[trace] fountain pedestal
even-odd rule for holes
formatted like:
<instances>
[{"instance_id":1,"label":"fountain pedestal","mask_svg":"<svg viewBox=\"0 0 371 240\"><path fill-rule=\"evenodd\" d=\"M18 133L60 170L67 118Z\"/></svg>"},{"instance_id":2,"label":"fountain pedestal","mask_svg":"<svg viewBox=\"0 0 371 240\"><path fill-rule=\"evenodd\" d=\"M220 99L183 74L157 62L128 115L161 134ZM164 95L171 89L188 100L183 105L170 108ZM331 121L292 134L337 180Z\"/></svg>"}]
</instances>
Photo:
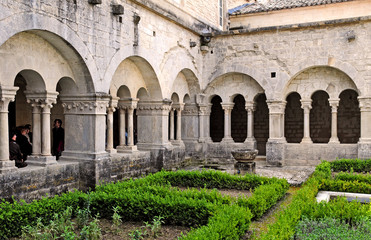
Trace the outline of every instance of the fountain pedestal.
<instances>
[{"instance_id":1,"label":"fountain pedestal","mask_svg":"<svg viewBox=\"0 0 371 240\"><path fill-rule=\"evenodd\" d=\"M241 150L236 150L231 152L233 156L237 162L234 166L235 168L235 174L239 174L244 175L247 173L255 173L256 164L254 161L255 158L258 153L258 150L248 150L245 149Z\"/></svg>"},{"instance_id":2,"label":"fountain pedestal","mask_svg":"<svg viewBox=\"0 0 371 240\"><path fill-rule=\"evenodd\" d=\"M254 162L238 162L234 165L235 169L235 174L244 175L247 173L251 173L255 174L256 163Z\"/></svg>"}]
</instances>

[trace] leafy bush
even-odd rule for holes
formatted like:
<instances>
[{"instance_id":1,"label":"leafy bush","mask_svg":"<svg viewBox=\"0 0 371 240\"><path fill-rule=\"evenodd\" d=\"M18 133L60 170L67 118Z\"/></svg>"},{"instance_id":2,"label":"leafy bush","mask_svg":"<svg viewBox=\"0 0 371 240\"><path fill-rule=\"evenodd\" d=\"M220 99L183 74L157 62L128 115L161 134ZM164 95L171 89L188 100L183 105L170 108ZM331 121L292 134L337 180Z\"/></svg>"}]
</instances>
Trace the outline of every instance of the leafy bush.
<instances>
[{"instance_id":1,"label":"leafy bush","mask_svg":"<svg viewBox=\"0 0 371 240\"><path fill-rule=\"evenodd\" d=\"M355 172L370 172L371 170L371 159L366 160L356 159L341 159L339 160L338 160L331 162L331 166L332 170L337 172L344 171L351 171L352 168Z\"/></svg>"},{"instance_id":2,"label":"leafy bush","mask_svg":"<svg viewBox=\"0 0 371 240\"><path fill-rule=\"evenodd\" d=\"M352 225L345 223L338 219L326 217L324 218L312 220L308 218L305 218L299 222L296 228L296 232L295 239L300 240L309 239L313 240L330 239L371 239L371 220L368 218L362 218L356 223Z\"/></svg>"},{"instance_id":3,"label":"leafy bush","mask_svg":"<svg viewBox=\"0 0 371 240\"><path fill-rule=\"evenodd\" d=\"M249 226L251 222L252 215L249 209L237 206L238 205L223 205L210 220L208 224L197 229L193 230L186 235L181 238L182 240L186 240L190 239L194 240L199 239L210 239L217 240L222 239L228 240L239 239L247 231Z\"/></svg>"},{"instance_id":4,"label":"leafy bush","mask_svg":"<svg viewBox=\"0 0 371 240\"><path fill-rule=\"evenodd\" d=\"M335 176L334 180L340 180L354 182L356 181L371 184L371 176L368 172L366 175L352 173L348 173L340 172Z\"/></svg>"},{"instance_id":5,"label":"leafy bush","mask_svg":"<svg viewBox=\"0 0 371 240\"><path fill-rule=\"evenodd\" d=\"M322 179L319 183L319 190L330 191L346 192L361 193L370 194L371 192L371 185L367 183L363 182L354 181L352 182L340 180L334 180Z\"/></svg>"}]
</instances>

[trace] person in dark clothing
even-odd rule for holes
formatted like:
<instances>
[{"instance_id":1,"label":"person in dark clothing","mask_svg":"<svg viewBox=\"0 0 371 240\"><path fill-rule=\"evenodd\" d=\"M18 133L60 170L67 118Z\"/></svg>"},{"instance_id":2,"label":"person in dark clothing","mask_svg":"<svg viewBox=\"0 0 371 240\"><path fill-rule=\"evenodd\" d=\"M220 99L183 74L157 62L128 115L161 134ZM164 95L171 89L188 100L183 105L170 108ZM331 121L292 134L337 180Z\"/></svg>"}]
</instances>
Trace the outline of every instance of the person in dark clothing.
<instances>
[{"instance_id":1,"label":"person in dark clothing","mask_svg":"<svg viewBox=\"0 0 371 240\"><path fill-rule=\"evenodd\" d=\"M26 135L27 135L27 129L25 128L21 128L20 133L17 137L16 140L17 144L18 144L23 155L23 160L27 160L27 156L31 155L32 153L32 145L29 141L29 140Z\"/></svg>"},{"instance_id":2,"label":"person in dark clothing","mask_svg":"<svg viewBox=\"0 0 371 240\"><path fill-rule=\"evenodd\" d=\"M32 144L32 137L31 126L30 124L26 124L24 127L26 128L26 137L27 137L29 142Z\"/></svg>"},{"instance_id":3,"label":"person in dark clothing","mask_svg":"<svg viewBox=\"0 0 371 240\"><path fill-rule=\"evenodd\" d=\"M9 144L9 159L11 160L15 160L15 163L16 167L21 168L26 167L28 164L24 162L22 153L20 147L16 142L17 136L14 132L13 134L12 132L11 137Z\"/></svg>"},{"instance_id":4,"label":"person in dark clothing","mask_svg":"<svg viewBox=\"0 0 371 240\"><path fill-rule=\"evenodd\" d=\"M55 119L54 123L53 134L53 155L56 156L56 160L59 160L59 156L60 157L62 152L64 149L64 130L62 127L62 121L59 119Z\"/></svg>"}]
</instances>

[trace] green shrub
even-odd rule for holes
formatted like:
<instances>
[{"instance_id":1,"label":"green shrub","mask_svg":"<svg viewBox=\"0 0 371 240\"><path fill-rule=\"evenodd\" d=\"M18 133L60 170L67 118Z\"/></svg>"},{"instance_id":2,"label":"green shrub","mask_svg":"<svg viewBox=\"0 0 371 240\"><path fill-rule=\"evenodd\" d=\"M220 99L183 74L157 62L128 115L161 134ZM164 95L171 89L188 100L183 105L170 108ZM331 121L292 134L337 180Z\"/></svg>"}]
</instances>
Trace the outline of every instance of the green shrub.
<instances>
[{"instance_id":1,"label":"green shrub","mask_svg":"<svg viewBox=\"0 0 371 240\"><path fill-rule=\"evenodd\" d=\"M371 184L371 176L368 172L366 175L352 173L348 173L340 172L335 176L334 180L339 180L351 182L356 182L354 181L362 182L366 183Z\"/></svg>"},{"instance_id":2,"label":"green shrub","mask_svg":"<svg viewBox=\"0 0 371 240\"><path fill-rule=\"evenodd\" d=\"M337 172L344 171L351 171L352 169L356 172L370 172L371 170L371 159L366 160L356 159L341 159L339 160L338 160L331 162L331 167L333 171Z\"/></svg>"},{"instance_id":3,"label":"green shrub","mask_svg":"<svg viewBox=\"0 0 371 240\"><path fill-rule=\"evenodd\" d=\"M340 180L336 180L322 179L319 183L319 190L330 191L346 192L361 193L370 194L371 192L371 185L367 183L363 182L353 181L352 182Z\"/></svg>"},{"instance_id":4,"label":"green shrub","mask_svg":"<svg viewBox=\"0 0 371 240\"><path fill-rule=\"evenodd\" d=\"M181 238L183 240L197 240L210 239L217 240L221 239L226 240L235 240L240 239L241 236L245 234L251 222L252 215L249 209L237 206L238 205L224 205L217 210L216 214L212 217L207 225L193 230L186 235Z\"/></svg>"}]
</instances>

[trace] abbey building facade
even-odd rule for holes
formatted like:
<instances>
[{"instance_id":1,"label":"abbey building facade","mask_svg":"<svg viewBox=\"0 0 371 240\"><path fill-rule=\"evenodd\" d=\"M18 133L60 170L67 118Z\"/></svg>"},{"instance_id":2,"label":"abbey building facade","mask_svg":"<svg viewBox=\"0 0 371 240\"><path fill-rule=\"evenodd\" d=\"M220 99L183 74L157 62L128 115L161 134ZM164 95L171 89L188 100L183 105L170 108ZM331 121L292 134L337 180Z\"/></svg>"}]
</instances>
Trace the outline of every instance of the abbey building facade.
<instances>
[{"instance_id":1,"label":"abbey building facade","mask_svg":"<svg viewBox=\"0 0 371 240\"><path fill-rule=\"evenodd\" d=\"M85 189L103 181L111 181L165 169L177 168L185 158L212 159L231 158L230 150L238 148L256 148L269 165L316 165L323 159L371 157L371 39L371 0L330 0L326 1L312 0L305 4L295 0L235 1L231 0L199 1L177 0L73 0L53 1L0 0L0 197L13 195L31 199L47 193L54 194L76 188ZM32 152L26 168L17 169L13 161L9 160L9 131L18 126L32 124ZM55 119L61 119L65 130L65 148L58 162L52 154L52 124Z\"/></svg>"}]
</instances>

